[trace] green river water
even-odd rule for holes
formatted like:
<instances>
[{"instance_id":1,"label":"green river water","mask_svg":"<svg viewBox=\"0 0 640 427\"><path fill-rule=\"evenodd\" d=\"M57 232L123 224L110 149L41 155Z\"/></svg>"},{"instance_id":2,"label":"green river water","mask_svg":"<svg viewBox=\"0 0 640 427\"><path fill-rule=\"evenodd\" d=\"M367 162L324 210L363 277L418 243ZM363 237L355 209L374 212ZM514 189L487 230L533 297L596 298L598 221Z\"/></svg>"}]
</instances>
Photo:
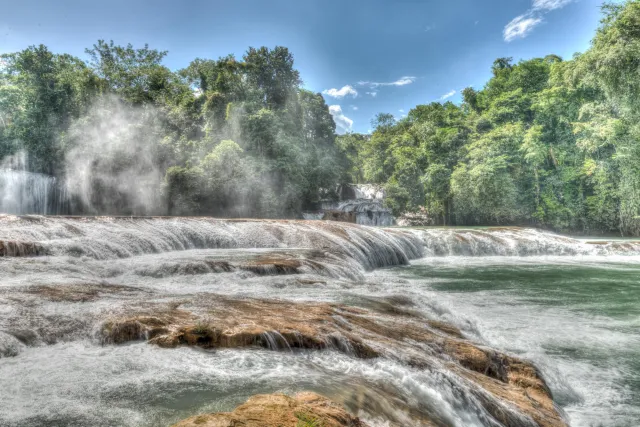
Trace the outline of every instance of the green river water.
<instances>
[{"instance_id":1,"label":"green river water","mask_svg":"<svg viewBox=\"0 0 640 427\"><path fill-rule=\"evenodd\" d=\"M577 257L482 257L478 258L462 257L428 258L414 262L411 266L392 269L387 274L396 275L409 280L415 297L424 301L433 314L456 324L471 335L488 344L533 360L540 367L550 386L556 400L566 413L572 426L640 426L640 265L636 257Z\"/></svg>"}]
</instances>

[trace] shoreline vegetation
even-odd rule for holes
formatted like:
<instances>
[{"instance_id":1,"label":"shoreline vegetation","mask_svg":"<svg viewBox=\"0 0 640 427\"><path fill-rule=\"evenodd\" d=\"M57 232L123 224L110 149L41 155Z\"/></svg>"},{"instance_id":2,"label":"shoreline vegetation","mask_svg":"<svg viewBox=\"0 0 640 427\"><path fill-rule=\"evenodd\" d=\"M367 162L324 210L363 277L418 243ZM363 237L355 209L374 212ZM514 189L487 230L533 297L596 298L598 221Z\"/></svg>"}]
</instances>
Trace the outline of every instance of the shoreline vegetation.
<instances>
[{"instance_id":1,"label":"shoreline vegetation","mask_svg":"<svg viewBox=\"0 0 640 427\"><path fill-rule=\"evenodd\" d=\"M88 60L52 52L42 45L0 56L0 170L16 169L52 176L65 185L65 200L57 209L61 214L182 215L276 218L299 218L303 210L316 208L323 200L335 200L337 183L376 183L386 188L386 202L396 216L419 211L433 225L526 225L568 233L640 236L640 80L637 63L640 50L640 0L603 5L603 19L588 50L566 61L555 55L515 62L510 58L497 58L492 68L493 76L482 89L465 88L460 106L449 102L415 106L401 121L388 114L378 114L371 135L354 134L336 135L336 126L322 95L305 90L288 48L249 48L243 58L195 59L185 69L173 71L161 64L167 53L147 47L120 46L102 40L86 51Z\"/></svg>"}]
</instances>

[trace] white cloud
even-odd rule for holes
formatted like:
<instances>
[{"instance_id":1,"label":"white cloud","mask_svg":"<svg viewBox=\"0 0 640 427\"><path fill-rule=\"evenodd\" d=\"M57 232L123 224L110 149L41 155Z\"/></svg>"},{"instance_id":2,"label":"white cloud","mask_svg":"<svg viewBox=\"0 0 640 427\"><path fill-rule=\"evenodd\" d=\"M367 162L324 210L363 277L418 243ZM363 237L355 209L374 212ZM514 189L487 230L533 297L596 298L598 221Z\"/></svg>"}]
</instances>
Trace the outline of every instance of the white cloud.
<instances>
[{"instance_id":1,"label":"white cloud","mask_svg":"<svg viewBox=\"0 0 640 427\"><path fill-rule=\"evenodd\" d=\"M349 95L356 97L358 93L353 87L349 85L345 85L340 89L333 88L325 90L321 93L336 98L342 98Z\"/></svg>"},{"instance_id":2,"label":"white cloud","mask_svg":"<svg viewBox=\"0 0 640 427\"><path fill-rule=\"evenodd\" d=\"M503 33L504 40L509 42L517 38L524 38L537 26L543 21L542 17L533 15L528 13L528 14L521 15L515 18L505 26Z\"/></svg>"},{"instance_id":3,"label":"white cloud","mask_svg":"<svg viewBox=\"0 0 640 427\"><path fill-rule=\"evenodd\" d=\"M451 90L451 91L443 95L440 99L441 100L445 100L455 95L458 92L455 90Z\"/></svg>"},{"instance_id":4,"label":"white cloud","mask_svg":"<svg viewBox=\"0 0 640 427\"><path fill-rule=\"evenodd\" d=\"M404 110L402 109L397 110L401 113L404 113Z\"/></svg>"},{"instance_id":5,"label":"white cloud","mask_svg":"<svg viewBox=\"0 0 640 427\"><path fill-rule=\"evenodd\" d=\"M579 0L532 0L532 5L530 9L523 14L516 17L506 25L503 31L504 41L509 42L517 38L524 38L536 27L544 21L544 15L554 10L562 8L571 3Z\"/></svg>"},{"instance_id":6,"label":"white cloud","mask_svg":"<svg viewBox=\"0 0 640 427\"><path fill-rule=\"evenodd\" d=\"M397 86L401 86L413 83L416 79L416 77L410 76L406 76L396 81L391 83L391 85Z\"/></svg>"},{"instance_id":7,"label":"white cloud","mask_svg":"<svg viewBox=\"0 0 640 427\"><path fill-rule=\"evenodd\" d=\"M351 109L355 111L357 111L359 108L357 106L353 105L351 105Z\"/></svg>"},{"instance_id":8,"label":"white cloud","mask_svg":"<svg viewBox=\"0 0 640 427\"><path fill-rule=\"evenodd\" d=\"M533 10L545 10L549 11L561 8L575 0L533 0Z\"/></svg>"},{"instance_id":9,"label":"white cloud","mask_svg":"<svg viewBox=\"0 0 640 427\"><path fill-rule=\"evenodd\" d=\"M376 91L372 91L370 92L366 92L366 94L371 96L372 97L376 97L378 92Z\"/></svg>"},{"instance_id":10,"label":"white cloud","mask_svg":"<svg viewBox=\"0 0 640 427\"><path fill-rule=\"evenodd\" d=\"M353 121L344 115L342 109L340 105L329 105L329 111L332 116L336 125L337 131L340 133L344 133L352 130Z\"/></svg>"},{"instance_id":11,"label":"white cloud","mask_svg":"<svg viewBox=\"0 0 640 427\"><path fill-rule=\"evenodd\" d=\"M361 81L357 84L363 86L368 86L373 88L383 86L402 86L407 85L413 83L417 78L413 76L404 76L393 82L377 82Z\"/></svg>"}]
</instances>

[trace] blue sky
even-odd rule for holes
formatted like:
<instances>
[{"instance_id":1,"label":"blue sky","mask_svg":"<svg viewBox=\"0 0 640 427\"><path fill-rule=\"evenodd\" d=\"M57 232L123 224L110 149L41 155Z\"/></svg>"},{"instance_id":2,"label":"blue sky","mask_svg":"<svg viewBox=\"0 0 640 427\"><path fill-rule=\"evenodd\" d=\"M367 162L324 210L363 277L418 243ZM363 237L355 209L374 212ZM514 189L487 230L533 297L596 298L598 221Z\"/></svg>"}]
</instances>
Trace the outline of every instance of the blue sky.
<instances>
[{"instance_id":1,"label":"blue sky","mask_svg":"<svg viewBox=\"0 0 640 427\"><path fill-rule=\"evenodd\" d=\"M517 60L554 53L566 58L587 48L599 21L601 0L403 0L399 1L363 0L248 0L216 1L116 0L95 2L86 0L0 0L0 53L13 52L41 42L57 53L67 52L85 59L84 49L99 39L113 40L119 44L131 43L137 47L149 42L150 47L170 51L164 64L173 69L184 68L193 58L216 58L232 53L239 57L250 46L287 46L294 55L306 88L324 94L340 130L368 132L372 118L379 112L389 112L399 118L415 105L446 99L459 102L461 89L467 86L481 88L490 76L490 66L495 58L512 56Z\"/></svg>"}]
</instances>

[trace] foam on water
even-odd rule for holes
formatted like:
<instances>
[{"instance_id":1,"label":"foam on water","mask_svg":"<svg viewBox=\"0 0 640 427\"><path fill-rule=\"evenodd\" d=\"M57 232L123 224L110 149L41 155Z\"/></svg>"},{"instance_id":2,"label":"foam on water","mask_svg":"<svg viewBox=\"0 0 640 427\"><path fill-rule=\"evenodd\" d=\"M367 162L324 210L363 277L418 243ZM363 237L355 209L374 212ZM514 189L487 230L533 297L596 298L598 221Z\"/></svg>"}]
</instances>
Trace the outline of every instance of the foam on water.
<instances>
[{"instance_id":1,"label":"foam on water","mask_svg":"<svg viewBox=\"0 0 640 427\"><path fill-rule=\"evenodd\" d=\"M229 410L253 394L312 389L340 402L375 425L411 425L410 415L424 414L447 426L499 426L482 406L482 391L434 361L430 368L416 369L394 360L355 360L348 343L335 335L332 348L341 351L303 352L292 350L276 331L264 333L272 351L248 350L205 351L183 348L165 350L146 344L103 346L95 336L95 326L118 309L138 302L165 304L206 293L233 297L335 302L370 307L385 299L402 298L415 312L458 325L469 337L534 361L543 371L557 399L569 415L573 426L629 426L640 414L628 383L640 343L637 333L638 319L590 312L589 301L577 299L563 305L552 289L537 293L527 292L527 284L500 276L510 268L544 280L547 268L565 272L561 277L549 276L559 288L591 276L596 282L608 268L627 282L615 292L637 292L627 286L640 263L640 246L633 242L587 242L527 229L476 230L414 229L381 229L312 221L217 220L206 218L65 218L0 216L0 242L21 242L42 248L44 256L0 258L0 379L0 425L165 425L196 413ZM70 287L86 290L86 301L42 298L42 286L48 291ZM275 265L296 265L292 275ZM489 285L493 280L511 283L498 289ZM519 418L517 425L531 426L531 420ZM404 266L391 269L370 271L378 267ZM580 273L588 265L595 270Z\"/></svg>"},{"instance_id":2,"label":"foam on water","mask_svg":"<svg viewBox=\"0 0 640 427\"><path fill-rule=\"evenodd\" d=\"M492 346L534 361L542 371L558 403L564 407L572 426L581 427L601 426L634 427L640 417L640 400L638 396L640 381L640 336L637 332L640 320L637 304L640 293L640 256L577 256L573 257L486 257L424 258L407 268L373 273L380 280L385 276L397 279L398 275L408 281L402 286L425 312L458 326L469 335ZM625 305L625 294L634 308L623 314L613 299ZM387 292L399 291L400 286L392 283Z\"/></svg>"},{"instance_id":3,"label":"foam on water","mask_svg":"<svg viewBox=\"0 0 640 427\"><path fill-rule=\"evenodd\" d=\"M390 420L403 425L415 423L408 416L407 408L440 420L446 425L465 427L499 425L485 411L479 401L469 394L465 384L443 370L426 371L413 369L388 360L358 360L336 352L282 353L257 350L225 350L213 352L188 348L162 349L144 344L101 348L83 340L36 349L29 349L18 357L4 360L0 365L0 378L9 378L17 372L21 373L21 381L11 381L0 389L0 418L6 426L29 426L42 425L145 426L166 425L195 413L230 410L251 395L278 391L292 393L302 389L316 390L347 405L352 411L377 426L385 425Z\"/></svg>"},{"instance_id":4,"label":"foam on water","mask_svg":"<svg viewBox=\"0 0 640 427\"><path fill-rule=\"evenodd\" d=\"M552 255L593 255L640 254L640 241L600 240L580 240L534 229L520 228L459 229L449 229L426 228L410 230L422 239L425 250L425 256L529 256Z\"/></svg>"},{"instance_id":5,"label":"foam on water","mask_svg":"<svg viewBox=\"0 0 640 427\"><path fill-rule=\"evenodd\" d=\"M422 246L419 239L412 234L398 231L388 232L370 227L360 227L350 224L307 221L218 220L210 218L120 218L98 217L94 218L24 217L0 216L0 241L14 241L35 244L44 252L54 255L86 256L97 259L122 258L145 254L203 248L310 248L329 251L334 254L349 257L366 269L402 264L422 255Z\"/></svg>"}]
</instances>

